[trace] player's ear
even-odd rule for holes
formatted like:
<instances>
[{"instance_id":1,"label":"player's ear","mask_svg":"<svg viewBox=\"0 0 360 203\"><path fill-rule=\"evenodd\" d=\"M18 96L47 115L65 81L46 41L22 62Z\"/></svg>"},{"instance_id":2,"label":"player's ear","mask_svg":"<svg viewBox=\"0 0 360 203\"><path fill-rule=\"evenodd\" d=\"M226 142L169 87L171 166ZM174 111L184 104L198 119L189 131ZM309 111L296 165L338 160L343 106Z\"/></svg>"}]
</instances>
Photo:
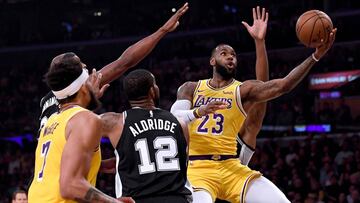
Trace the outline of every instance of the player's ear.
<instances>
[{"instance_id":1,"label":"player's ear","mask_svg":"<svg viewBox=\"0 0 360 203\"><path fill-rule=\"evenodd\" d=\"M150 98L154 99L156 96L156 91L154 86L152 86L149 91L149 94Z\"/></svg>"},{"instance_id":2,"label":"player's ear","mask_svg":"<svg viewBox=\"0 0 360 203\"><path fill-rule=\"evenodd\" d=\"M78 93L82 95L86 95L86 94L89 90L87 86L86 87L86 83L82 85L78 92Z\"/></svg>"},{"instance_id":3,"label":"player's ear","mask_svg":"<svg viewBox=\"0 0 360 203\"><path fill-rule=\"evenodd\" d=\"M210 64L211 66L215 66L216 64L215 58L213 57L211 57L210 60Z\"/></svg>"}]
</instances>

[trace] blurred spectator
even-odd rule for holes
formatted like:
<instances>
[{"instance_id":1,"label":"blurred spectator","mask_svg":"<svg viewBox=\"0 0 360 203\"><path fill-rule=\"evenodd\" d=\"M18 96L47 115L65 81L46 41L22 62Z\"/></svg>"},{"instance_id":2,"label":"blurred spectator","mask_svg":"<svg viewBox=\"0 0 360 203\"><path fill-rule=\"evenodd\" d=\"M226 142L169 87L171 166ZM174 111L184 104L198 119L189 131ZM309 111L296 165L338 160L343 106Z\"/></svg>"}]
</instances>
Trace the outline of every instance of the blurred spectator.
<instances>
[{"instance_id":1,"label":"blurred spectator","mask_svg":"<svg viewBox=\"0 0 360 203\"><path fill-rule=\"evenodd\" d=\"M336 110L335 112L336 118L336 123L339 124L344 124L342 125L351 124L352 122L351 110L350 107L344 102L346 101L342 98L340 101L340 105L339 106Z\"/></svg>"},{"instance_id":2,"label":"blurred spectator","mask_svg":"<svg viewBox=\"0 0 360 203\"><path fill-rule=\"evenodd\" d=\"M320 123L323 123L332 124L334 120L334 112L333 108L331 104L327 102L324 102L324 103L321 110L318 113L318 118Z\"/></svg>"},{"instance_id":3,"label":"blurred spectator","mask_svg":"<svg viewBox=\"0 0 360 203\"><path fill-rule=\"evenodd\" d=\"M27 197L27 193L23 190L17 190L13 193L12 198L12 203L26 203L28 202Z\"/></svg>"},{"instance_id":4,"label":"blurred spectator","mask_svg":"<svg viewBox=\"0 0 360 203\"><path fill-rule=\"evenodd\" d=\"M351 185L349 189L350 194L347 195L347 202L350 203L358 203L360 202L359 189L360 188L355 187L357 186Z\"/></svg>"},{"instance_id":5,"label":"blurred spectator","mask_svg":"<svg viewBox=\"0 0 360 203\"><path fill-rule=\"evenodd\" d=\"M348 141L344 141L342 145L341 146L342 149L337 154L335 158L335 163L339 166L341 166L343 164L344 160L345 159L351 156L353 156L353 152L349 149L349 146Z\"/></svg>"}]
</instances>

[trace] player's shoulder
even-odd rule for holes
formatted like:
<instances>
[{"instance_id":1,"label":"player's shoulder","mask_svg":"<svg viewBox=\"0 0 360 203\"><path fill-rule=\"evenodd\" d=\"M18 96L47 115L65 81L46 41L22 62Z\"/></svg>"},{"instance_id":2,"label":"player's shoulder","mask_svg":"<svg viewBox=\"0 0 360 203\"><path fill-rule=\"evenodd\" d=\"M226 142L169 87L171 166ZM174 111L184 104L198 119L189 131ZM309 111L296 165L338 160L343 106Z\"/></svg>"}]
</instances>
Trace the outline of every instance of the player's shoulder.
<instances>
[{"instance_id":1,"label":"player's shoulder","mask_svg":"<svg viewBox=\"0 0 360 203\"><path fill-rule=\"evenodd\" d=\"M157 109L153 110L154 112L163 116L168 117L173 119L177 119L176 118L170 111L159 108L155 108Z\"/></svg>"},{"instance_id":2,"label":"player's shoulder","mask_svg":"<svg viewBox=\"0 0 360 203\"><path fill-rule=\"evenodd\" d=\"M81 125L83 124L88 127L94 125L96 126L101 125L101 120L100 116L93 112L89 110L85 109L83 110L78 112L70 118L69 122L74 123L76 123L76 125Z\"/></svg>"},{"instance_id":3,"label":"player's shoulder","mask_svg":"<svg viewBox=\"0 0 360 203\"><path fill-rule=\"evenodd\" d=\"M107 113L104 113L100 115L99 114L99 118L104 122L107 122L117 120L121 118L123 114L124 113L109 112L105 112Z\"/></svg>"},{"instance_id":4,"label":"player's shoulder","mask_svg":"<svg viewBox=\"0 0 360 203\"><path fill-rule=\"evenodd\" d=\"M192 81L187 81L179 87L177 94L177 98L178 100L183 99L187 99L191 101L192 99L193 94L197 86L198 82Z\"/></svg>"},{"instance_id":5,"label":"player's shoulder","mask_svg":"<svg viewBox=\"0 0 360 203\"><path fill-rule=\"evenodd\" d=\"M247 80L243 82L241 82L242 89L243 88L251 88L260 84L264 83L263 81L257 80Z\"/></svg>"},{"instance_id":6,"label":"player's shoulder","mask_svg":"<svg viewBox=\"0 0 360 203\"><path fill-rule=\"evenodd\" d=\"M103 135L108 135L109 131L110 132L118 126L119 126L120 122L119 122L122 118L123 117L123 113L109 112L107 112L102 114L98 117L101 119L102 131L105 134Z\"/></svg>"},{"instance_id":7,"label":"player's shoulder","mask_svg":"<svg viewBox=\"0 0 360 203\"><path fill-rule=\"evenodd\" d=\"M195 89L197 85L199 82L200 81L188 81L184 83L178 88L181 89L190 89L188 88L192 89Z\"/></svg>"}]
</instances>

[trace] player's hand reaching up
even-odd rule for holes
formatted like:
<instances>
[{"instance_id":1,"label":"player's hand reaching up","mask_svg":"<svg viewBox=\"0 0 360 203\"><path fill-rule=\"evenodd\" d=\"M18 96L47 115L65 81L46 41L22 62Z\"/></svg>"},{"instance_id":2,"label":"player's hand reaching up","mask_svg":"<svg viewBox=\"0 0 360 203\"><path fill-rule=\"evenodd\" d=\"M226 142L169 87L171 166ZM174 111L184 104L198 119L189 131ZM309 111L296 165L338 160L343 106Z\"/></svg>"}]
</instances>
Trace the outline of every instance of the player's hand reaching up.
<instances>
[{"instance_id":1,"label":"player's hand reaching up","mask_svg":"<svg viewBox=\"0 0 360 203\"><path fill-rule=\"evenodd\" d=\"M318 60L322 58L332 46L335 40L337 29L338 28L334 28L329 34L329 40L327 42L323 42L323 44L316 48L316 50L314 54L314 57ZM322 41L324 41L323 38Z\"/></svg>"},{"instance_id":2,"label":"player's hand reaching up","mask_svg":"<svg viewBox=\"0 0 360 203\"><path fill-rule=\"evenodd\" d=\"M166 32L171 32L176 29L179 24L179 20L182 15L187 11L189 7L188 8L188 3L185 3L167 22L163 25L160 29Z\"/></svg>"},{"instance_id":3,"label":"player's hand reaching up","mask_svg":"<svg viewBox=\"0 0 360 203\"><path fill-rule=\"evenodd\" d=\"M93 92L97 98L101 98L106 90L110 85L108 84L106 84L100 87L100 83L102 78L102 74L96 71L96 69L93 69L91 74L88 79L89 84L91 87Z\"/></svg>"},{"instance_id":4,"label":"player's hand reaching up","mask_svg":"<svg viewBox=\"0 0 360 203\"><path fill-rule=\"evenodd\" d=\"M228 104L221 101L212 101L205 105L200 106L197 112L195 112L199 115L197 116L200 117L204 116L208 114L214 113L218 110L222 109L226 109L228 106Z\"/></svg>"},{"instance_id":5,"label":"player's hand reaching up","mask_svg":"<svg viewBox=\"0 0 360 203\"><path fill-rule=\"evenodd\" d=\"M260 12L260 8L258 5L256 9L254 8L252 9L253 15L253 25L251 26L247 23L243 21L242 22L242 23L246 28L251 36L256 40L264 40L266 35L267 26L268 18L268 12L265 12L265 8L262 8L262 12Z\"/></svg>"}]
</instances>

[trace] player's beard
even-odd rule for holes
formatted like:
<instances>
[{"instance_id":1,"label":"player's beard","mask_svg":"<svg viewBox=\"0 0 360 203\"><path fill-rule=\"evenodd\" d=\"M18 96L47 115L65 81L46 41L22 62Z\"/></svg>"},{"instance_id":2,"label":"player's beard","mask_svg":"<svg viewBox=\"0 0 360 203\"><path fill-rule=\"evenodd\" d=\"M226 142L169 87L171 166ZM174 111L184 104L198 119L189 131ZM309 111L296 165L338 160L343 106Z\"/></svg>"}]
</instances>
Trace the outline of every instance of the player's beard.
<instances>
[{"instance_id":1,"label":"player's beard","mask_svg":"<svg viewBox=\"0 0 360 203\"><path fill-rule=\"evenodd\" d=\"M218 74L225 80L228 80L235 77L236 73L236 68L231 69L227 69L225 66L221 65L218 62L215 66L215 69Z\"/></svg>"},{"instance_id":2,"label":"player's beard","mask_svg":"<svg viewBox=\"0 0 360 203\"><path fill-rule=\"evenodd\" d=\"M101 102L99 100L91 90L89 91L90 97L90 101L87 107L87 109L92 110L90 111L95 111L99 109L101 106Z\"/></svg>"}]
</instances>

